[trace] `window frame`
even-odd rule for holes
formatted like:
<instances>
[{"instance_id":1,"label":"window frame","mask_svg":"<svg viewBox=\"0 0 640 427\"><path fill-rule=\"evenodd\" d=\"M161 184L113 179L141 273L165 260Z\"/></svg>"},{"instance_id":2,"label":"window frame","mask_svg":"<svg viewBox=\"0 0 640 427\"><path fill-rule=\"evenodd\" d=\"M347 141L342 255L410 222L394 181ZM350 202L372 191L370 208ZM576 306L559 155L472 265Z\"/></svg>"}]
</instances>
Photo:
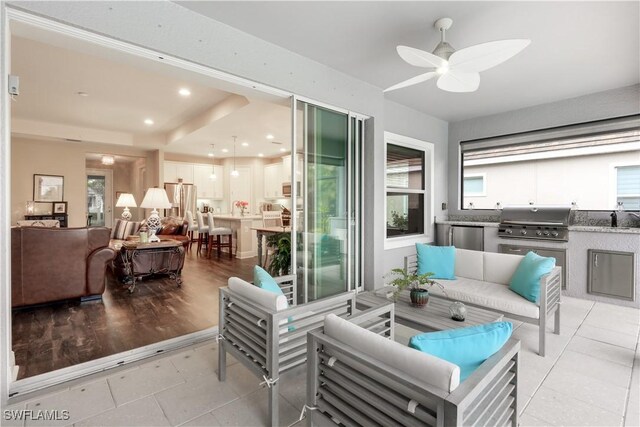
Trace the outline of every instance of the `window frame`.
<instances>
[{"instance_id":1,"label":"window frame","mask_svg":"<svg viewBox=\"0 0 640 427\"><path fill-rule=\"evenodd\" d=\"M384 166L383 170L384 206L384 250L413 246L417 243L432 243L434 240L434 223L433 219L434 205L434 193L433 189L434 177L434 144L430 142L421 140L385 131L384 134L384 151L383 156ZM387 237L387 197L389 193L400 193L423 194L424 208L423 228L424 232L421 234L414 234L403 236ZM387 148L389 144L405 147L423 152L424 156L423 174L424 180L422 190L387 187Z\"/></svg>"},{"instance_id":2,"label":"window frame","mask_svg":"<svg viewBox=\"0 0 640 427\"><path fill-rule=\"evenodd\" d=\"M615 210L617 207L618 194L617 191L617 169L620 167L627 167L631 166L640 167L640 161L635 162L619 162L610 164L610 178L609 182L610 194L610 198L609 196L611 210ZM625 206L624 210L629 211L636 212L636 210L632 210ZM636 195L629 196L629 195L622 197L640 197L640 194Z\"/></svg>"},{"instance_id":3,"label":"window frame","mask_svg":"<svg viewBox=\"0 0 640 427\"><path fill-rule=\"evenodd\" d=\"M475 208L471 209L464 206L464 163L463 159L464 155L463 144L482 144L486 147L525 144L541 139L560 139L568 137L629 130L640 126L640 114L632 114L623 116L606 118L590 121L512 133L498 135L476 139L459 140L457 144L457 160L458 170L456 186L457 205L450 211L463 215L471 215L496 213L496 208ZM589 212L609 212L613 209L582 209L578 208L578 211ZM610 205L615 208L616 202L610 193L609 199ZM572 202L567 201L567 207ZM503 142L509 140L508 144ZM616 170L612 170L612 175ZM500 202L505 205L504 201Z\"/></svg>"}]
</instances>

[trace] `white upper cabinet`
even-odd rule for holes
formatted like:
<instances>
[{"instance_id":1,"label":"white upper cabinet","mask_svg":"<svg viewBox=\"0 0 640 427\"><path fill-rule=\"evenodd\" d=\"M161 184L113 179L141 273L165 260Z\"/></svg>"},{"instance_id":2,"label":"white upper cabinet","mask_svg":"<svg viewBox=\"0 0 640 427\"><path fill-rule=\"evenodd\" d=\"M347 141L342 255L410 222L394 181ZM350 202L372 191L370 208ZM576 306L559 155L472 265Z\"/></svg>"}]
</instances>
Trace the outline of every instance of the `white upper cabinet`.
<instances>
[{"instance_id":1,"label":"white upper cabinet","mask_svg":"<svg viewBox=\"0 0 640 427\"><path fill-rule=\"evenodd\" d=\"M225 176L224 171L224 167L216 165L214 167L215 177L217 177L213 181L213 194L212 199L224 199L224 182Z\"/></svg>"},{"instance_id":2,"label":"white upper cabinet","mask_svg":"<svg viewBox=\"0 0 640 427\"><path fill-rule=\"evenodd\" d=\"M198 198L212 198L214 193L214 181L210 178L213 171L213 165L195 164L194 167L194 183L196 186L197 194Z\"/></svg>"},{"instance_id":3,"label":"white upper cabinet","mask_svg":"<svg viewBox=\"0 0 640 427\"><path fill-rule=\"evenodd\" d=\"M273 199L282 198L282 184L283 180L282 173L282 163L272 163L264 166L264 199Z\"/></svg>"},{"instance_id":4,"label":"white upper cabinet","mask_svg":"<svg viewBox=\"0 0 640 427\"><path fill-rule=\"evenodd\" d=\"M171 182L175 183L182 179L183 183L194 184L194 165L189 163L178 162L168 161L164 161L164 182Z\"/></svg>"},{"instance_id":5,"label":"white upper cabinet","mask_svg":"<svg viewBox=\"0 0 640 427\"><path fill-rule=\"evenodd\" d=\"M291 155L287 155L282 157L282 178L283 182L292 182L291 175ZM302 155L296 154L296 165L297 171L296 175L297 177L296 181L301 181L303 164L302 159Z\"/></svg>"}]
</instances>

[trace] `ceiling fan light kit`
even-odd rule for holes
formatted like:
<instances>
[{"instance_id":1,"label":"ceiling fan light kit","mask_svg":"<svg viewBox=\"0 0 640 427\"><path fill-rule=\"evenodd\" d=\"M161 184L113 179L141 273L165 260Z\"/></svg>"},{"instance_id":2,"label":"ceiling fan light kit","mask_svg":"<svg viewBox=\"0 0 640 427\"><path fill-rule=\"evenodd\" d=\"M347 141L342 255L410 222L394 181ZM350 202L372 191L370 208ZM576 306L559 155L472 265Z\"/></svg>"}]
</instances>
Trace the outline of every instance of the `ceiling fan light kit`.
<instances>
[{"instance_id":1,"label":"ceiling fan light kit","mask_svg":"<svg viewBox=\"0 0 640 427\"><path fill-rule=\"evenodd\" d=\"M457 50L446 41L446 31L453 25L453 20L449 18L440 18L433 25L440 31L441 40L435 48L432 53L406 46L397 46L397 52L404 61L414 66L430 69L429 71L394 85L383 91L387 92L414 85L438 77L437 85L440 89L451 92L473 92L478 89L480 82L480 72L496 66L516 55L530 44L530 39L511 39L484 43Z\"/></svg>"}]
</instances>

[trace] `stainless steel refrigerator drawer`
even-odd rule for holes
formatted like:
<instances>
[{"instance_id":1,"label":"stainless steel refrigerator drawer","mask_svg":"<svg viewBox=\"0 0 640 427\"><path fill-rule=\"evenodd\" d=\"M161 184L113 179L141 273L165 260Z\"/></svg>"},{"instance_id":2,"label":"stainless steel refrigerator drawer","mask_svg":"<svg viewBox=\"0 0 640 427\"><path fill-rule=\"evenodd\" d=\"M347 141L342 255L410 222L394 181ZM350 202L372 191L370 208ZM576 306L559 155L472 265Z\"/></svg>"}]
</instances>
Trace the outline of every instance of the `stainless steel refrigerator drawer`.
<instances>
[{"instance_id":1,"label":"stainless steel refrigerator drawer","mask_svg":"<svg viewBox=\"0 0 640 427\"><path fill-rule=\"evenodd\" d=\"M528 246L515 245L499 244L498 249L499 253L511 254L524 256L530 251L544 257L552 257L556 259L556 266L561 267L562 269L562 280L561 289L566 289L567 279L568 275L567 270L568 263L566 257L566 249L559 249L542 247Z\"/></svg>"},{"instance_id":2,"label":"stainless steel refrigerator drawer","mask_svg":"<svg viewBox=\"0 0 640 427\"><path fill-rule=\"evenodd\" d=\"M445 224L436 224L436 246L454 246L460 249L464 249L482 251L484 250L484 227L478 226L461 226Z\"/></svg>"}]
</instances>

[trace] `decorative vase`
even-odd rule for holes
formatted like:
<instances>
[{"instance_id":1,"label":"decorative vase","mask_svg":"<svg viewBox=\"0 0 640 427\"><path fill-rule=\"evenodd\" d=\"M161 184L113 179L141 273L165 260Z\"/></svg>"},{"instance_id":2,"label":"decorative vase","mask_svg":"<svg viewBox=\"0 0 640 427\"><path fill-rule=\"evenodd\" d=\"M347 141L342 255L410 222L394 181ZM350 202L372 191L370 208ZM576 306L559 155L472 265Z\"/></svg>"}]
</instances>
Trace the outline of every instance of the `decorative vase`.
<instances>
[{"instance_id":1,"label":"decorative vase","mask_svg":"<svg viewBox=\"0 0 640 427\"><path fill-rule=\"evenodd\" d=\"M240 212L242 217L246 216L245 215L245 208L241 208L241 212Z\"/></svg>"},{"instance_id":2,"label":"decorative vase","mask_svg":"<svg viewBox=\"0 0 640 427\"><path fill-rule=\"evenodd\" d=\"M429 293L427 289L418 288L410 290L410 299L413 306L420 308L426 306L429 300Z\"/></svg>"},{"instance_id":3,"label":"decorative vase","mask_svg":"<svg viewBox=\"0 0 640 427\"><path fill-rule=\"evenodd\" d=\"M465 305L461 302L455 302L450 305L449 310L452 319L456 321L464 321L466 317L466 313L467 311Z\"/></svg>"}]
</instances>

